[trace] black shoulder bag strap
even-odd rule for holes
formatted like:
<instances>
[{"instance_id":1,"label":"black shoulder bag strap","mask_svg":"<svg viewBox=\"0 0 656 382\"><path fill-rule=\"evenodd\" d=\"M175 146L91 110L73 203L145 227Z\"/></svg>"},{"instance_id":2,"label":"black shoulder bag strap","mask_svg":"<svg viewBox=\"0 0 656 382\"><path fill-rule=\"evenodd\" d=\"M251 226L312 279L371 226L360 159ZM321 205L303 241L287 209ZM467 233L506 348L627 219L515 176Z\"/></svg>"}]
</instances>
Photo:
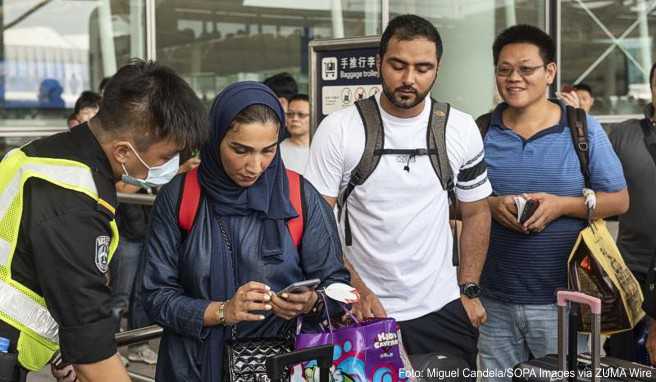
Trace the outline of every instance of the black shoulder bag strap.
<instances>
[{"instance_id":1,"label":"black shoulder bag strap","mask_svg":"<svg viewBox=\"0 0 656 382\"><path fill-rule=\"evenodd\" d=\"M652 318L656 318L656 251L652 256L648 270L645 290L649 295L644 298L643 308ZM656 133L654 133L654 129L656 129L653 122L647 118L646 118L641 121L641 127L643 132L645 145L652 158L655 166L656 164Z\"/></svg>"},{"instance_id":2,"label":"black shoulder bag strap","mask_svg":"<svg viewBox=\"0 0 656 382\"><path fill-rule=\"evenodd\" d=\"M477 125L482 138L484 138L488 130L491 123L491 121L492 113L487 113L478 117L475 121Z\"/></svg>"},{"instance_id":3,"label":"black shoulder bag strap","mask_svg":"<svg viewBox=\"0 0 656 382\"><path fill-rule=\"evenodd\" d=\"M384 132L382 119L374 96L358 101L355 104L364 125L365 137L365 148L362 156L358 164L351 172L349 182L345 189L337 197L338 215L338 221L344 213L345 217L345 241L347 246L352 246L352 239L348 214L348 208L347 199L355 187L364 183L373 172L380 160L380 154L376 153L377 149L382 149L384 146Z\"/></svg>"},{"instance_id":4,"label":"black shoulder bag strap","mask_svg":"<svg viewBox=\"0 0 656 382\"><path fill-rule=\"evenodd\" d=\"M589 168L589 143L588 141L586 113L583 109L567 106L566 109L568 124L570 129L575 150L579 160L581 169L584 179L585 187L591 189L591 176Z\"/></svg>"}]
</instances>

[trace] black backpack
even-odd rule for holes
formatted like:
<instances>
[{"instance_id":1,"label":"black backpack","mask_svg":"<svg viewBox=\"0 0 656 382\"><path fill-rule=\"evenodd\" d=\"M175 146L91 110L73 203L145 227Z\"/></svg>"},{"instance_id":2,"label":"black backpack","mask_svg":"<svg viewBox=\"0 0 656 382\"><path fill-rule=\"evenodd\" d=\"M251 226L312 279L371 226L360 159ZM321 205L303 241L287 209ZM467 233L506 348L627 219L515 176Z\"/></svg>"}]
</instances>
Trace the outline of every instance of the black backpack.
<instances>
[{"instance_id":1,"label":"black backpack","mask_svg":"<svg viewBox=\"0 0 656 382\"><path fill-rule=\"evenodd\" d=\"M453 173L449 163L446 145L446 126L449 116L450 104L438 102L431 98L431 109L426 141L426 148L404 149L385 149L384 134L384 128L379 108L374 96L354 102L363 122L365 134L365 149L360 161L350 174L350 181L344 190L337 197L338 215L340 221L343 212L345 216L345 241L347 246L352 246L352 239L348 214L348 198L356 186L362 185L374 171L378 164L382 155L409 155L409 161L404 170L409 171L409 162L414 156L428 155L431 163L440 182L443 190L447 191L449 202L455 206L455 186ZM453 260L453 265L457 266L459 262L457 243L457 235L454 231Z\"/></svg>"}]
</instances>

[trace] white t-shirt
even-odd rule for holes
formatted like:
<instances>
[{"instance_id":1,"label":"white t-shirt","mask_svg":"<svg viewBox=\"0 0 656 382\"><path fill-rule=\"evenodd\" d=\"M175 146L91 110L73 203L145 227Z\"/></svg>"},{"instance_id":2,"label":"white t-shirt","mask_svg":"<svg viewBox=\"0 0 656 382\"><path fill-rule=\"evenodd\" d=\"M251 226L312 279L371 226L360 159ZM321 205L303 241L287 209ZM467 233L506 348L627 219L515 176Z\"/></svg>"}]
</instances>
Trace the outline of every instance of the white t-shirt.
<instances>
[{"instance_id":1,"label":"white t-shirt","mask_svg":"<svg viewBox=\"0 0 656 382\"><path fill-rule=\"evenodd\" d=\"M345 254L365 283L380 299L387 313L399 321L414 319L438 310L460 296L455 268L452 264L452 235L448 221L448 199L427 155L415 156L409 163L409 172L403 169L408 163L408 155L383 155L377 167L364 184L356 187L348 199L348 209L353 246L345 248ZM365 137L363 124L355 105L330 114L322 121L313 139L305 176L323 195L335 197L347 187L351 171L356 167L364 151ZM447 151L456 184L456 196L462 202L472 202L486 198L491 192L484 161L483 144L473 117L451 107L446 132ZM384 127L385 149L408 149L425 148L431 102L427 101L421 114L413 118L397 118L380 109ZM342 240L344 232L344 216L339 224ZM380 105L380 94L375 98Z\"/></svg>"},{"instance_id":2,"label":"white t-shirt","mask_svg":"<svg viewBox=\"0 0 656 382\"><path fill-rule=\"evenodd\" d=\"M302 175L305 170L309 155L309 146L300 146L294 144L287 138L280 143L281 156L286 168L294 171Z\"/></svg>"}]
</instances>

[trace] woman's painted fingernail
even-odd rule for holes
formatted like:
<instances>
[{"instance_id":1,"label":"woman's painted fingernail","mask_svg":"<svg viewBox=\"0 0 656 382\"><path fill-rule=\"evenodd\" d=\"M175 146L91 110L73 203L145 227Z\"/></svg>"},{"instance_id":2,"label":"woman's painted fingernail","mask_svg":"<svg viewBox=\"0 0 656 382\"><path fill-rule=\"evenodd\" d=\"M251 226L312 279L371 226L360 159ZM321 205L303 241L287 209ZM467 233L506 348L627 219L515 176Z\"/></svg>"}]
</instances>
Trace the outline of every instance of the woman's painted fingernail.
<instances>
[{"instance_id":1,"label":"woman's painted fingernail","mask_svg":"<svg viewBox=\"0 0 656 382\"><path fill-rule=\"evenodd\" d=\"M265 306L265 310L271 310L272 308L272 306L268 304L266 305Z\"/></svg>"},{"instance_id":2,"label":"woman's painted fingernail","mask_svg":"<svg viewBox=\"0 0 656 382\"><path fill-rule=\"evenodd\" d=\"M267 285L265 285L266 290L269 291L272 289Z\"/></svg>"},{"instance_id":3,"label":"woman's painted fingernail","mask_svg":"<svg viewBox=\"0 0 656 382\"><path fill-rule=\"evenodd\" d=\"M265 318L265 316L264 315L260 315L259 318L260 320L264 320Z\"/></svg>"},{"instance_id":4,"label":"woman's painted fingernail","mask_svg":"<svg viewBox=\"0 0 656 382\"><path fill-rule=\"evenodd\" d=\"M285 293L281 295L282 298L287 299L289 297L287 293Z\"/></svg>"}]
</instances>

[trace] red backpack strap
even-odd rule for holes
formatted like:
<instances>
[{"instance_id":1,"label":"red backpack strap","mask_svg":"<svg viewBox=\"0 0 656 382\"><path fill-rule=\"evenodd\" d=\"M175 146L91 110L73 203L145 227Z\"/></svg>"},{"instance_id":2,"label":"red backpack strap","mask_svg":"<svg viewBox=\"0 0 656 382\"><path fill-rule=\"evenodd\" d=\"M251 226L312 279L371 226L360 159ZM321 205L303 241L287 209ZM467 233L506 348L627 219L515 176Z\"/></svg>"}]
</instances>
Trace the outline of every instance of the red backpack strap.
<instances>
[{"instance_id":1,"label":"red backpack strap","mask_svg":"<svg viewBox=\"0 0 656 382\"><path fill-rule=\"evenodd\" d=\"M197 167L186 173L184 180L178 212L178 223L180 228L187 233L191 231L196 215L199 206L201 190L198 178L198 167Z\"/></svg>"},{"instance_id":2,"label":"red backpack strap","mask_svg":"<svg viewBox=\"0 0 656 382\"><path fill-rule=\"evenodd\" d=\"M291 203L298 215L297 217L289 220L287 224L294 244L298 248L300 246L303 235L304 225L304 215L302 191L302 177L297 173L291 170L286 170L289 184L289 197Z\"/></svg>"}]
</instances>

